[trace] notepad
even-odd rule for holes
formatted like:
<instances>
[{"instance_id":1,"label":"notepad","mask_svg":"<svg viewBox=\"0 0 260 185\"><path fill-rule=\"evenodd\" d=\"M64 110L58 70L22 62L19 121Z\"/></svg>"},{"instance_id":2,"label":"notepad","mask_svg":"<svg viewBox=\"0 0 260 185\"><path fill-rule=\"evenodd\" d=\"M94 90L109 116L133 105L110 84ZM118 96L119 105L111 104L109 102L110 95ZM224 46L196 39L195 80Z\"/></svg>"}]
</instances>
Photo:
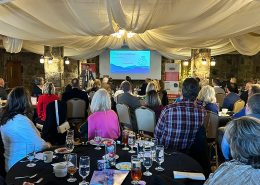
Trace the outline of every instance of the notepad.
<instances>
[{"instance_id":1,"label":"notepad","mask_svg":"<svg viewBox=\"0 0 260 185\"><path fill-rule=\"evenodd\" d=\"M204 174L201 173L187 172L173 171L174 177L176 179L184 179L186 178L194 180L205 180L205 178Z\"/></svg>"}]
</instances>

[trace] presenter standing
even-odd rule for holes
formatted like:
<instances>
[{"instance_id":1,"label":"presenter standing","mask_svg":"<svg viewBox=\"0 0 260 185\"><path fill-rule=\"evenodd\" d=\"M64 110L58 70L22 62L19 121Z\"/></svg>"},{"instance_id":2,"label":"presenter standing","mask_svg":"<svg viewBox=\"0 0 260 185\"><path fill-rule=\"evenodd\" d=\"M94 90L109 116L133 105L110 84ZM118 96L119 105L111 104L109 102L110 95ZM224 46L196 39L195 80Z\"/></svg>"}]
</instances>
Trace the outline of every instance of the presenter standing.
<instances>
[{"instance_id":1,"label":"presenter standing","mask_svg":"<svg viewBox=\"0 0 260 185\"><path fill-rule=\"evenodd\" d=\"M82 87L83 89L87 88L88 84L90 81L91 80L93 80L94 82L95 79L91 70L89 64L84 65L83 63L82 68L81 74L82 80Z\"/></svg>"}]
</instances>

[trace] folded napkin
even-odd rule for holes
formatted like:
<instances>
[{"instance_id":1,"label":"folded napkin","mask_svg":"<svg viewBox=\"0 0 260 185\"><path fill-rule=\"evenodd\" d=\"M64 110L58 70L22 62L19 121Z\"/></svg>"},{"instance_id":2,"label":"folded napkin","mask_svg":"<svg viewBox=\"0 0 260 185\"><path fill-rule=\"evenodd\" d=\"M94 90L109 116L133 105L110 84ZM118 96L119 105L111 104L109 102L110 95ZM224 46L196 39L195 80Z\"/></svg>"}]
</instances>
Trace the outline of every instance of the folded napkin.
<instances>
[{"instance_id":1,"label":"folded napkin","mask_svg":"<svg viewBox=\"0 0 260 185\"><path fill-rule=\"evenodd\" d=\"M43 160L43 153L36 153L35 158L35 159L42 160ZM56 155L53 155L53 159L57 157Z\"/></svg>"},{"instance_id":2,"label":"folded napkin","mask_svg":"<svg viewBox=\"0 0 260 185\"><path fill-rule=\"evenodd\" d=\"M57 165L67 165L67 161L65 161L63 162L55 163L51 164L53 167ZM73 165L70 161L68 165L69 166L73 166Z\"/></svg>"},{"instance_id":3,"label":"folded napkin","mask_svg":"<svg viewBox=\"0 0 260 185\"><path fill-rule=\"evenodd\" d=\"M204 174L201 173L187 172L173 171L174 177L176 179L182 179L186 178L196 180L205 180L205 178Z\"/></svg>"}]
</instances>

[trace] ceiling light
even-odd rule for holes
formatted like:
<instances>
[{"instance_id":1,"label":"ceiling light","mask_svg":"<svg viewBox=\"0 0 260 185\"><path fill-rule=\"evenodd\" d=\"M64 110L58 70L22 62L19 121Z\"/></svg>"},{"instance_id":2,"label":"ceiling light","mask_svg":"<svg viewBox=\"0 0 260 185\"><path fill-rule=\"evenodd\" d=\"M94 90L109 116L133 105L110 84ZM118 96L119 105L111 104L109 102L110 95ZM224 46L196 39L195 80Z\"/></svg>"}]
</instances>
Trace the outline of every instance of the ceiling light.
<instances>
[{"instance_id":1,"label":"ceiling light","mask_svg":"<svg viewBox=\"0 0 260 185\"><path fill-rule=\"evenodd\" d=\"M186 58L183 63L183 66L188 66L189 64L189 62Z\"/></svg>"},{"instance_id":2,"label":"ceiling light","mask_svg":"<svg viewBox=\"0 0 260 185\"><path fill-rule=\"evenodd\" d=\"M134 33L130 31L130 32L127 33L127 37L130 38L131 38L137 33Z\"/></svg>"},{"instance_id":3,"label":"ceiling light","mask_svg":"<svg viewBox=\"0 0 260 185\"><path fill-rule=\"evenodd\" d=\"M52 64L53 62L53 58L52 57L48 59L48 64Z\"/></svg>"},{"instance_id":4,"label":"ceiling light","mask_svg":"<svg viewBox=\"0 0 260 185\"><path fill-rule=\"evenodd\" d=\"M210 65L212 66L215 66L216 65L216 61L215 58L214 59L212 56L211 61Z\"/></svg>"},{"instance_id":5,"label":"ceiling light","mask_svg":"<svg viewBox=\"0 0 260 185\"><path fill-rule=\"evenodd\" d=\"M124 35L125 34L125 30L124 29L121 29L117 32L121 35Z\"/></svg>"},{"instance_id":6,"label":"ceiling light","mask_svg":"<svg viewBox=\"0 0 260 185\"><path fill-rule=\"evenodd\" d=\"M68 58L66 56L65 63L66 65L70 64L70 62Z\"/></svg>"},{"instance_id":7,"label":"ceiling light","mask_svg":"<svg viewBox=\"0 0 260 185\"><path fill-rule=\"evenodd\" d=\"M41 56L40 61L41 64L45 63L44 62L44 56Z\"/></svg>"}]
</instances>

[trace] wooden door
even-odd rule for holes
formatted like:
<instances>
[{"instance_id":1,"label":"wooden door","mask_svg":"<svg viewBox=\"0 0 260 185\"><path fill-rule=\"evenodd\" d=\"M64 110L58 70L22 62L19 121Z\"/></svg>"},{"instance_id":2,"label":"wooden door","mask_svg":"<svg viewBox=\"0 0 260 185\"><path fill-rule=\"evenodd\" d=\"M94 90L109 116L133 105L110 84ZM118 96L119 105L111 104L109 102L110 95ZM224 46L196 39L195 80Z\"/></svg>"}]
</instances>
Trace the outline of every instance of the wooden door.
<instances>
[{"instance_id":1,"label":"wooden door","mask_svg":"<svg viewBox=\"0 0 260 185\"><path fill-rule=\"evenodd\" d=\"M6 80L8 88L12 88L17 86L21 86L22 84L22 66L20 61L7 61L5 69L7 70L5 72L6 76Z\"/></svg>"}]
</instances>

